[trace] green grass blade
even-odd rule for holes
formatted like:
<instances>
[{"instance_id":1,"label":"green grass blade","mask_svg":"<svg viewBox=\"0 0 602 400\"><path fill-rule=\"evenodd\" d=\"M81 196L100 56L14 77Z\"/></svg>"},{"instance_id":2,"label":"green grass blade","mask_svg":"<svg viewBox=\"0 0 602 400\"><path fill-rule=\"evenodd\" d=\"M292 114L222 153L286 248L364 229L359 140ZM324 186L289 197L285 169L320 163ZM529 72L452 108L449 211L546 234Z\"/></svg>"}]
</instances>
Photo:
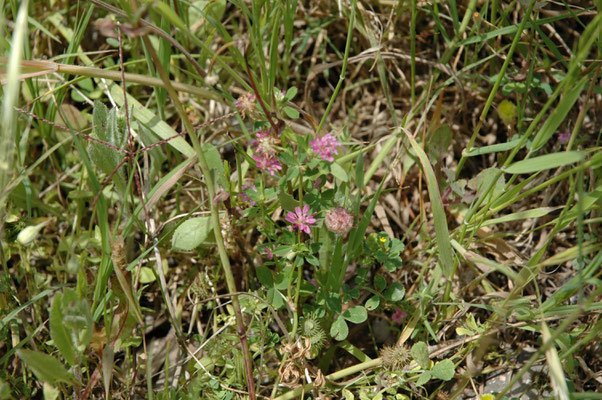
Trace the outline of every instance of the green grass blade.
<instances>
[{"instance_id":1,"label":"green grass blade","mask_svg":"<svg viewBox=\"0 0 602 400\"><path fill-rule=\"evenodd\" d=\"M439 252L441 267L447 279L451 279L453 271L453 258L446 214L444 209L439 190L439 186L432 167L425 152L408 132L404 130L409 140L412 147L416 153L420 161L426 180L433 213L436 236Z\"/></svg>"},{"instance_id":2,"label":"green grass blade","mask_svg":"<svg viewBox=\"0 0 602 400\"><path fill-rule=\"evenodd\" d=\"M536 172L559 167L575 163L581 161L585 158L585 153L580 151L569 151L565 152L561 152L552 154L549 154L516 162L503 169L505 173L516 174L523 174Z\"/></svg>"}]
</instances>

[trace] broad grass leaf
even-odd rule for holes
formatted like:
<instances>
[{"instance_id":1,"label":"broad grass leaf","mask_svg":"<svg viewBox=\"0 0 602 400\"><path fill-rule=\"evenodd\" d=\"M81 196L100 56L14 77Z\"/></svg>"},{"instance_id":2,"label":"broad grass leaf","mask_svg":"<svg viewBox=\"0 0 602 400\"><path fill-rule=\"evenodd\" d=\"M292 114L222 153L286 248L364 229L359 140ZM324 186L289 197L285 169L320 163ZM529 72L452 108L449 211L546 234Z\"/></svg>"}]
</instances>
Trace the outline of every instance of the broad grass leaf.
<instances>
[{"instance_id":1,"label":"broad grass leaf","mask_svg":"<svg viewBox=\"0 0 602 400\"><path fill-rule=\"evenodd\" d=\"M153 112L146 108L131 95L127 93L127 102L132 111L130 114L132 118L136 119L139 123L145 126L162 139L166 139L173 138L166 143L187 157L191 157L196 154L191 145L189 145L183 137L175 137L178 133L171 126L161 119ZM123 106L124 97L121 86L117 85L111 85L111 94L116 103L120 106Z\"/></svg>"},{"instance_id":2,"label":"broad grass leaf","mask_svg":"<svg viewBox=\"0 0 602 400\"><path fill-rule=\"evenodd\" d=\"M57 382L73 383L77 382L74 377L63 365L59 360L45 353L24 349L20 349L16 351L18 356L19 356L41 381L49 383L53 385Z\"/></svg>"},{"instance_id":3,"label":"broad grass leaf","mask_svg":"<svg viewBox=\"0 0 602 400\"><path fill-rule=\"evenodd\" d=\"M358 189L358 193L360 193L363 188L364 184L364 172L362 155L362 151L360 150L356 160L355 182L355 184Z\"/></svg>"},{"instance_id":4,"label":"broad grass leaf","mask_svg":"<svg viewBox=\"0 0 602 400\"><path fill-rule=\"evenodd\" d=\"M502 217L487 220L479 225L483 226L492 225L496 225L501 223L524 219L538 218L546 215L553 211L557 210L560 207L541 207L532 209L509 214Z\"/></svg>"},{"instance_id":5,"label":"broad grass leaf","mask_svg":"<svg viewBox=\"0 0 602 400\"><path fill-rule=\"evenodd\" d=\"M66 327L63 323L64 316L63 311L63 295L61 292L57 292L54 297L50 313L50 319L49 321L51 338L61 354L70 365L75 365L76 359L75 348L70 335Z\"/></svg>"},{"instance_id":6,"label":"broad grass leaf","mask_svg":"<svg viewBox=\"0 0 602 400\"><path fill-rule=\"evenodd\" d=\"M193 250L207 240L208 236L212 229L210 217L202 217L190 218L179 226L175 231L172 238L172 248L187 251Z\"/></svg>"},{"instance_id":7,"label":"broad grass leaf","mask_svg":"<svg viewBox=\"0 0 602 400\"><path fill-rule=\"evenodd\" d=\"M531 150L532 152L536 151L542 147L553 137L561 123L562 123L586 86L586 83L591 79L587 76L585 76L577 83L568 89L556 107L548 117L543 125L533 139Z\"/></svg>"},{"instance_id":8,"label":"broad grass leaf","mask_svg":"<svg viewBox=\"0 0 602 400\"><path fill-rule=\"evenodd\" d=\"M510 150L516 147L520 143L520 139L521 138L517 137L506 143L499 143L487 146L473 148L468 152L463 155L466 157L470 157L499 152Z\"/></svg>"},{"instance_id":9,"label":"broad grass leaf","mask_svg":"<svg viewBox=\"0 0 602 400\"><path fill-rule=\"evenodd\" d=\"M581 161L585 158L585 153L580 151L566 151L527 159L516 162L505 168L504 167L504 172L512 174L523 174L532 173L555 168L575 163Z\"/></svg>"},{"instance_id":10,"label":"broad grass leaf","mask_svg":"<svg viewBox=\"0 0 602 400\"><path fill-rule=\"evenodd\" d=\"M431 202L435 228L437 245L439 251L440 263L446 278L450 279L453 271L453 258L448 227L446 214L443 205L439 189L439 185L437 181L432 167L425 153L412 136L406 130L405 132L411 145L419 159L423 169L427 183L428 191Z\"/></svg>"}]
</instances>

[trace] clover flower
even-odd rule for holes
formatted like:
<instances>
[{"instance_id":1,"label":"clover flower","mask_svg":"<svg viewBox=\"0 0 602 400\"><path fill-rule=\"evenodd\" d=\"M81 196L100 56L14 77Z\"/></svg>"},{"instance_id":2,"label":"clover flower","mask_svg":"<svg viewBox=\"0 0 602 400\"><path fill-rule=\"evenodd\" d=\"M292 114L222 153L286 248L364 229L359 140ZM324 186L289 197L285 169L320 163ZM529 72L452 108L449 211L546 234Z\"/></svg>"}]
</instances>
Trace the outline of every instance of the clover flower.
<instances>
[{"instance_id":1,"label":"clover flower","mask_svg":"<svg viewBox=\"0 0 602 400\"><path fill-rule=\"evenodd\" d=\"M310 213L310 209L309 205L304 205L303 210L299 206L295 207L295 212L289 212L285 220L293 224L292 229L296 228L308 234L310 233L310 225L316 224L316 220L314 217L315 213Z\"/></svg>"},{"instance_id":2,"label":"clover flower","mask_svg":"<svg viewBox=\"0 0 602 400\"><path fill-rule=\"evenodd\" d=\"M251 93L247 93L236 99L235 106L244 118L248 113L250 116L254 116L255 112L256 95Z\"/></svg>"},{"instance_id":3,"label":"clover flower","mask_svg":"<svg viewBox=\"0 0 602 400\"><path fill-rule=\"evenodd\" d=\"M332 232L336 234L343 235L347 233L351 229L353 225L354 218L345 208L338 207L333 210L327 211L325 217L324 222L327 228Z\"/></svg>"},{"instance_id":4,"label":"clover flower","mask_svg":"<svg viewBox=\"0 0 602 400\"><path fill-rule=\"evenodd\" d=\"M403 320L408 314L404 311L399 308L395 308L395 312L394 313L391 317L392 320L398 324L400 324L404 321Z\"/></svg>"},{"instance_id":5,"label":"clover flower","mask_svg":"<svg viewBox=\"0 0 602 400\"><path fill-rule=\"evenodd\" d=\"M334 161L334 154L338 154L337 148L340 144L334 135L329 133L321 137L316 137L316 139L310 141L309 143L314 153L320 156L322 160L326 160L330 162Z\"/></svg>"},{"instance_id":6,"label":"clover flower","mask_svg":"<svg viewBox=\"0 0 602 400\"><path fill-rule=\"evenodd\" d=\"M263 249L263 251L264 253L269 260L272 260L274 258L273 249L268 246Z\"/></svg>"},{"instance_id":7,"label":"clover flower","mask_svg":"<svg viewBox=\"0 0 602 400\"><path fill-rule=\"evenodd\" d=\"M271 129L266 130L260 129L256 134L256 139L251 141L251 147L255 149L259 153L263 153L271 155L275 155L277 152L277 147L280 143L280 139L273 134Z\"/></svg>"},{"instance_id":8,"label":"clover flower","mask_svg":"<svg viewBox=\"0 0 602 400\"><path fill-rule=\"evenodd\" d=\"M558 139L559 143L564 144L568 143L570 140L571 136L571 132L568 128L565 132L562 132L558 134Z\"/></svg>"},{"instance_id":9,"label":"clover flower","mask_svg":"<svg viewBox=\"0 0 602 400\"><path fill-rule=\"evenodd\" d=\"M282 170L282 166L280 162L276 156L267 154L266 153L258 152L252 156L256 163L258 168L263 172L269 171L267 172L273 176L276 170Z\"/></svg>"}]
</instances>

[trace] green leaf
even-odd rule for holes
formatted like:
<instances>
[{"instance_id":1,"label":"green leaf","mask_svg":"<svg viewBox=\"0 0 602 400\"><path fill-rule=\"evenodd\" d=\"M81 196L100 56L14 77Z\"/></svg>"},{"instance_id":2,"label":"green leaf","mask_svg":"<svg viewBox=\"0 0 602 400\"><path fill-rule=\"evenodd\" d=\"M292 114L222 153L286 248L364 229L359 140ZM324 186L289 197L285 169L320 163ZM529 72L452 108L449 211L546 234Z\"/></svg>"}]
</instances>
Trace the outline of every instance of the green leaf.
<instances>
[{"instance_id":1,"label":"green leaf","mask_svg":"<svg viewBox=\"0 0 602 400\"><path fill-rule=\"evenodd\" d=\"M140 283L145 284L154 282L156 279L156 277L152 269L148 267L141 267L140 272L140 277L139 279Z\"/></svg>"},{"instance_id":2,"label":"green leaf","mask_svg":"<svg viewBox=\"0 0 602 400\"><path fill-rule=\"evenodd\" d=\"M187 251L193 250L206 240L212 228L210 217L198 217L189 219L180 225L175 231L172 238L172 248Z\"/></svg>"},{"instance_id":3,"label":"green leaf","mask_svg":"<svg viewBox=\"0 0 602 400\"><path fill-rule=\"evenodd\" d=\"M338 179L344 182L347 182L349 178L346 172L338 163L334 162L330 164L330 170L333 175Z\"/></svg>"},{"instance_id":4,"label":"green leaf","mask_svg":"<svg viewBox=\"0 0 602 400\"><path fill-rule=\"evenodd\" d=\"M422 369L428 369L430 365L430 360L428 351L428 347L425 342L420 341L414 344L411 349L411 354L414 359Z\"/></svg>"},{"instance_id":5,"label":"green leaf","mask_svg":"<svg viewBox=\"0 0 602 400\"><path fill-rule=\"evenodd\" d=\"M277 310L281 308L284 304L284 302L283 295L275 288L273 287L268 289L266 296L266 300Z\"/></svg>"},{"instance_id":6,"label":"green leaf","mask_svg":"<svg viewBox=\"0 0 602 400\"><path fill-rule=\"evenodd\" d=\"M400 284L402 283L397 282L393 282L385 291L383 294L386 299L391 302L396 302L400 301L404 298L405 294L405 289L403 285Z\"/></svg>"},{"instance_id":7,"label":"green leaf","mask_svg":"<svg viewBox=\"0 0 602 400\"><path fill-rule=\"evenodd\" d=\"M288 117L292 119L298 119L299 117L299 112L295 109L289 106L285 106L283 109L283 110Z\"/></svg>"},{"instance_id":8,"label":"green leaf","mask_svg":"<svg viewBox=\"0 0 602 400\"><path fill-rule=\"evenodd\" d=\"M485 221L480 224L480 226L495 225L502 223L507 222L524 219L538 218L546 215L553 211L557 210L560 207L542 207L538 208L512 213L499 218L490 219Z\"/></svg>"},{"instance_id":9,"label":"green leaf","mask_svg":"<svg viewBox=\"0 0 602 400\"><path fill-rule=\"evenodd\" d=\"M270 288L274 286L274 282L272 272L268 267L264 266L258 266L256 269L256 274L261 284L267 288Z\"/></svg>"},{"instance_id":10,"label":"green leaf","mask_svg":"<svg viewBox=\"0 0 602 400\"><path fill-rule=\"evenodd\" d=\"M425 384L430 380L432 376L430 372L431 371L424 371L418 378L416 382L417 387L418 386L421 386Z\"/></svg>"},{"instance_id":11,"label":"green leaf","mask_svg":"<svg viewBox=\"0 0 602 400\"><path fill-rule=\"evenodd\" d=\"M580 151L569 151L565 152L554 153L519 161L510 165L504 169L504 172L512 174L522 174L536 172L544 170L551 169L575 163L581 161L585 158L585 153Z\"/></svg>"},{"instance_id":12,"label":"green leaf","mask_svg":"<svg viewBox=\"0 0 602 400\"><path fill-rule=\"evenodd\" d=\"M447 153L447 149L451 143L452 137L452 132L450 127L446 125L442 125L434 132L428 137L427 146L427 153L430 159L438 160L443 157L443 155Z\"/></svg>"},{"instance_id":13,"label":"green leaf","mask_svg":"<svg viewBox=\"0 0 602 400\"><path fill-rule=\"evenodd\" d=\"M356 160L355 182L356 187L357 187L359 192L360 194L362 190L364 185L364 171L363 166L362 151L360 150Z\"/></svg>"},{"instance_id":14,"label":"green leaf","mask_svg":"<svg viewBox=\"0 0 602 400\"><path fill-rule=\"evenodd\" d=\"M343 314L343 318L344 318L349 321L354 323L357 324L361 323L367 320L367 313L366 309L362 306L355 306L351 308L346 310Z\"/></svg>"},{"instance_id":15,"label":"green leaf","mask_svg":"<svg viewBox=\"0 0 602 400\"><path fill-rule=\"evenodd\" d=\"M203 153L210 170L214 171L216 177L218 181L222 187L227 188L228 186L228 181L225 175L224 168L219 151L217 149L215 146L209 143L205 143L202 148Z\"/></svg>"},{"instance_id":16,"label":"green leaf","mask_svg":"<svg viewBox=\"0 0 602 400\"><path fill-rule=\"evenodd\" d=\"M516 147L520 142L520 137L517 137L509 142L474 148L472 148L469 152L464 154L465 157L470 157L499 152L510 150Z\"/></svg>"},{"instance_id":17,"label":"green leaf","mask_svg":"<svg viewBox=\"0 0 602 400\"><path fill-rule=\"evenodd\" d=\"M74 290L68 288L63 291L62 306L63 319L62 322L71 338L73 345L78 352L83 352L91 340L93 332L93 323L90 308L85 298L80 299L78 295Z\"/></svg>"},{"instance_id":18,"label":"green leaf","mask_svg":"<svg viewBox=\"0 0 602 400\"><path fill-rule=\"evenodd\" d=\"M51 338L61 354L70 365L75 365L76 360L75 349L70 336L63 322L64 314L63 316L62 301L63 296L61 292L57 292L55 295L50 312L50 322L49 320Z\"/></svg>"},{"instance_id":19,"label":"green leaf","mask_svg":"<svg viewBox=\"0 0 602 400\"><path fill-rule=\"evenodd\" d=\"M365 306L368 311L372 311L378 308L380 304L380 297L376 295L374 295L366 301Z\"/></svg>"},{"instance_id":20,"label":"green leaf","mask_svg":"<svg viewBox=\"0 0 602 400\"><path fill-rule=\"evenodd\" d=\"M584 76L579 82L573 85L569 85L567 90L556 107L547 118L541 128L533 139L531 150L533 152L544 146L553 136L562 122L563 122L571 109L579 97L581 93L585 88L589 78L588 76Z\"/></svg>"},{"instance_id":21,"label":"green leaf","mask_svg":"<svg viewBox=\"0 0 602 400\"><path fill-rule=\"evenodd\" d=\"M186 156L191 157L195 155L195 152L190 144L189 145L183 137L176 137L178 134L171 126L161 119L153 112L146 108L131 95L127 93L127 99L128 105L132 111L130 115L147 128L162 139L166 139L173 138L166 143ZM111 86L111 94L116 103L120 106L123 106L124 97L121 86L115 84Z\"/></svg>"},{"instance_id":22,"label":"green leaf","mask_svg":"<svg viewBox=\"0 0 602 400\"><path fill-rule=\"evenodd\" d=\"M497 179L494 184L495 186L491 192L490 190L491 196L495 197L503 192L505 184L504 176L501 174L499 169L491 167L483 170L478 173L476 177L472 178L468 183L468 187L475 191L479 197L492 185L495 179Z\"/></svg>"},{"instance_id":23,"label":"green leaf","mask_svg":"<svg viewBox=\"0 0 602 400\"><path fill-rule=\"evenodd\" d=\"M295 86L291 87L286 91L285 98L288 101L292 100L296 95L298 90L297 89Z\"/></svg>"},{"instance_id":24,"label":"green leaf","mask_svg":"<svg viewBox=\"0 0 602 400\"><path fill-rule=\"evenodd\" d=\"M127 132L124 118L115 107L109 111L99 100L94 103L93 120L93 132L95 137L119 149L123 149L127 141ZM103 144L92 141L88 147L88 154L95 165L106 174L110 175L125 157L125 153ZM113 180L122 196L125 194L126 182L125 168L121 167L113 176Z\"/></svg>"},{"instance_id":25,"label":"green leaf","mask_svg":"<svg viewBox=\"0 0 602 400\"><path fill-rule=\"evenodd\" d=\"M281 186L280 185L278 192L278 200L279 204L285 212L286 211L294 211L295 207L299 207L299 202L293 197Z\"/></svg>"},{"instance_id":26,"label":"green leaf","mask_svg":"<svg viewBox=\"0 0 602 400\"><path fill-rule=\"evenodd\" d=\"M339 294L337 294L330 292L332 293L327 293L326 298L326 305L329 311L333 312L334 313L340 313L342 310L342 304L341 299Z\"/></svg>"},{"instance_id":27,"label":"green leaf","mask_svg":"<svg viewBox=\"0 0 602 400\"><path fill-rule=\"evenodd\" d=\"M455 368L454 364L451 360L447 359L436 363L431 370L432 375L437 378L446 381L450 381L453 377L455 372Z\"/></svg>"},{"instance_id":28,"label":"green leaf","mask_svg":"<svg viewBox=\"0 0 602 400\"><path fill-rule=\"evenodd\" d=\"M335 340L340 341L345 340L347 337L349 332L348 327L345 321L342 316L339 316L333 323L330 330L330 334Z\"/></svg>"},{"instance_id":29,"label":"green leaf","mask_svg":"<svg viewBox=\"0 0 602 400\"><path fill-rule=\"evenodd\" d=\"M406 135L418 157L422 166L427 184L428 190L434 221L437 245L439 253L439 262L446 277L450 280L453 270L453 257L450 240L449 230L447 224L447 219L439 190L439 185L432 167L426 155L423 150L409 133L405 131Z\"/></svg>"},{"instance_id":30,"label":"green leaf","mask_svg":"<svg viewBox=\"0 0 602 400\"><path fill-rule=\"evenodd\" d=\"M387 283L385 279L382 275L378 274L374 277L374 284L376 289L382 292L386 287L387 285Z\"/></svg>"},{"instance_id":31,"label":"green leaf","mask_svg":"<svg viewBox=\"0 0 602 400\"><path fill-rule=\"evenodd\" d=\"M53 385L57 382L75 383L76 381L73 375L67 371L67 370L59 360L47 354L26 349L20 349L16 351L18 356L19 356L41 381L49 383Z\"/></svg>"}]
</instances>

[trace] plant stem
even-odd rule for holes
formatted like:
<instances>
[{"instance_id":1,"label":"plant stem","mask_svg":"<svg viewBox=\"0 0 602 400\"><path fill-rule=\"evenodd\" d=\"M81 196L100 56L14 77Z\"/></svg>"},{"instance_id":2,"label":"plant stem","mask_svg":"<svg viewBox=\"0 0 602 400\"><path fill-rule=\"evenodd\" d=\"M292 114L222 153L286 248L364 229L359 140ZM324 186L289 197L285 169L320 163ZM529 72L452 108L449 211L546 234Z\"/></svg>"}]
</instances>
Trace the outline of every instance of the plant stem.
<instances>
[{"instance_id":1,"label":"plant stem","mask_svg":"<svg viewBox=\"0 0 602 400\"><path fill-rule=\"evenodd\" d=\"M209 200L211 220L221 262L229 292L236 293L237 291L228 255L225 248L223 238L221 234L221 228L218 211L218 205L213 202L215 195L215 188L213 178L196 134L190 120L189 120L174 88L171 84L167 74L161 66L159 59L147 36L142 36L143 41L155 63L158 71L173 102L183 122L199 160L199 165L205 178ZM234 311L237 325L238 335L240 339L244 361L247 384L250 399L255 400L255 392L251 362L251 356L246 337L246 332L239 302L238 296L232 295L232 304Z\"/></svg>"},{"instance_id":2,"label":"plant stem","mask_svg":"<svg viewBox=\"0 0 602 400\"><path fill-rule=\"evenodd\" d=\"M39 72L28 74L28 76L34 76L53 73L63 73L78 76L82 76L107 79L118 82L122 81L121 71L89 67L56 63L51 61L39 60L21 60L21 67ZM170 81L170 85L175 89L179 91L189 93L197 96L222 102L223 100L217 94L205 89L182 83ZM143 75L131 73L124 73L125 79L128 83L133 83L155 87L167 88L165 82L160 79ZM0 64L4 64L8 63L8 57L0 57ZM115 68L120 67L117 64Z\"/></svg>"},{"instance_id":3,"label":"plant stem","mask_svg":"<svg viewBox=\"0 0 602 400\"><path fill-rule=\"evenodd\" d=\"M344 80L349 56L350 44L353 37L352 33L353 31L355 19L355 1L352 1L351 8L351 17L350 17L346 43L342 67L338 82L333 93L321 120L316 131L316 135L320 132L332 107Z\"/></svg>"}]
</instances>

